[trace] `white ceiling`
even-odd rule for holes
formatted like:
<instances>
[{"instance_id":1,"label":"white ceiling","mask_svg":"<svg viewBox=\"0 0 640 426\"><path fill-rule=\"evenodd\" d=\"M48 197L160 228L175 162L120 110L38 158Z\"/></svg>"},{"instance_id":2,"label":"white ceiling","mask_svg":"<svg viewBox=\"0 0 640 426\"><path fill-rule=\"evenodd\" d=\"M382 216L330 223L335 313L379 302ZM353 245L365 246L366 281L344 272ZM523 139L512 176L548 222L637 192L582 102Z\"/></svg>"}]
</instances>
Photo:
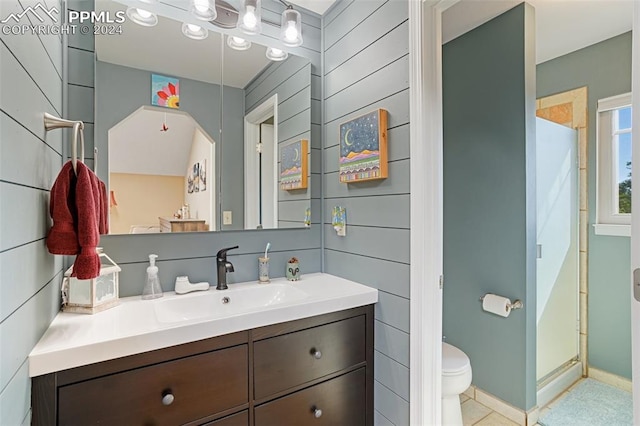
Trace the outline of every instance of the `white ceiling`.
<instances>
[{"instance_id":1,"label":"white ceiling","mask_svg":"<svg viewBox=\"0 0 640 426\"><path fill-rule=\"evenodd\" d=\"M122 24L122 34L95 36L95 47L98 60L173 76L182 77L215 84L221 84L220 56L221 48L221 34L210 30L206 40L195 40L185 37L181 32L181 22L160 16L157 26L145 27L134 23L128 19ZM233 87L242 88L271 62L265 57L266 47L253 43L248 51L237 51L224 46L224 84ZM97 4L100 10L115 12L125 10L125 5L113 1L101 0Z\"/></svg>"},{"instance_id":2,"label":"white ceiling","mask_svg":"<svg viewBox=\"0 0 640 426\"><path fill-rule=\"evenodd\" d=\"M333 4L337 0L296 0L292 1L287 2L302 7L318 14L323 15Z\"/></svg>"},{"instance_id":3,"label":"white ceiling","mask_svg":"<svg viewBox=\"0 0 640 426\"><path fill-rule=\"evenodd\" d=\"M541 63L607 39L631 30L632 22L633 0L528 0L536 11L536 63ZM447 42L508 10L521 2L516 0L463 0L444 12L443 17L443 42Z\"/></svg>"},{"instance_id":4,"label":"white ceiling","mask_svg":"<svg viewBox=\"0 0 640 426\"><path fill-rule=\"evenodd\" d=\"M185 112L168 110L149 106L143 106L114 126L109 132L109 168L111 173L127 173L174 176L184 176L187 171L192 142L195 131L201 131L191 116ZM161 131L164 122L169 129L165 132Z\"/></svg>"}]
</instances>

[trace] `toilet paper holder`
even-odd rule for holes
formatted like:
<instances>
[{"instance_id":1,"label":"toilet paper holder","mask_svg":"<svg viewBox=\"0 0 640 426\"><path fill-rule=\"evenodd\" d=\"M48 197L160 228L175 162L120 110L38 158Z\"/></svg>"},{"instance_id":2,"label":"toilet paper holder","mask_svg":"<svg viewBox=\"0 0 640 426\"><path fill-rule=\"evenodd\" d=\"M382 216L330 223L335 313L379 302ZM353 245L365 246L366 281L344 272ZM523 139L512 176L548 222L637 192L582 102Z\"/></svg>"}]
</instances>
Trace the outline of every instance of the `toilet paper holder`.
<instances>
[{"instance_id":1,"label":"toilet paper holder","mask_svg":"<svg viewBox=\"0 0 640 426\"><path fill-rule=\"evenodd\" d=\"M524 308L523 307L523 302L519 299L517 299L507 306L509 306L511 310ZM484 299L485 295L484 295L480 297L479 300L481 303Z\"/></svg>"}]
</instances>

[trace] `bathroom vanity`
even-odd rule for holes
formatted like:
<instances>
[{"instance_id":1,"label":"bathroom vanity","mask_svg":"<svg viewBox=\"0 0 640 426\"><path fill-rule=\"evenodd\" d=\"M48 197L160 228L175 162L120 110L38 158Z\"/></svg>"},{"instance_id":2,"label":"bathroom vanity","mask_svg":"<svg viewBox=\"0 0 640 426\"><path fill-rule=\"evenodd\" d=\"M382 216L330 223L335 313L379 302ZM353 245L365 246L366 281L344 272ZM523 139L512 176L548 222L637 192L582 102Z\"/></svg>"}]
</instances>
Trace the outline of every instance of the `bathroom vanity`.
<instances>
[{"instance_id":1,"label":"bathroom vanity","mask_svg":"<svg viewBox=\"0 0 640 426\"><path fill-rule=\"evenodd\" d=\"M215 290L183 296L166 293L165 298L148 301L136 297L124 299L119 307L95 316L60 314L30 356L30 371L32 378L32 425L87 425L92 424L189 425L373 425L373 305L377 300L377 290L324 274L312 274L293 284L278 278L268 285L249 283L231 285L228 291ZM155 313L155 324L137 325L130 322L131 329L124 331L135 310L143 314ZM100 329L116 316L125 318L111 325L109 331ZM263 305L242 304L249 297L263 300ZM224 311L201 316L203 306ZM135 347L163 346L170 342L175 344L143 352ZM105 332L103 338L91 338L90 334ZM191 310L182 316L175 314L190 306ZM64 344L65 335L76 343ZM123 307L120 316L110 313Z\"/></svg>"}]
</instances>

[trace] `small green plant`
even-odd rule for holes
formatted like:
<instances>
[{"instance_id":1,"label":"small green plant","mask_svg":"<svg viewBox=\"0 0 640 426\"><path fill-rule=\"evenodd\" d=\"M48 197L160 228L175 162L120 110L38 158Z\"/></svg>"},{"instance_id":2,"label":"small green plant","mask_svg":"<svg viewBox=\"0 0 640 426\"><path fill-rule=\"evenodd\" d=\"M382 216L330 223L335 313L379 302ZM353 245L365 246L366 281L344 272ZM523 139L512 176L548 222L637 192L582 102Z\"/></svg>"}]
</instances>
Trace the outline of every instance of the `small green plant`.
<instances>
[{"instance_id":1,"label":"small green plant","mask_svg":"<svg viewBox=\"0 0 640 426\"><path fill-rule=\"evenodd\" d=\"M288 262L289 263L298 263L298 259L296 257L292 257Z\"/></svg>"}]
</instances>

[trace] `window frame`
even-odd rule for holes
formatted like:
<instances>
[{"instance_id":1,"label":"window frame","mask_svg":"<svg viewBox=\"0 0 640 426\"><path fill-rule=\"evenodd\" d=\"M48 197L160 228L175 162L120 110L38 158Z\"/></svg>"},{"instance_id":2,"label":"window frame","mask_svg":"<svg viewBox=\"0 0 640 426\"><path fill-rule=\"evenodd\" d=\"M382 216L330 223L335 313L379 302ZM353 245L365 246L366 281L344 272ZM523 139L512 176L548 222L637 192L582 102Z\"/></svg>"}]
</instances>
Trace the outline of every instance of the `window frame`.
<instances>
[{"instance_id":1,"label":"window frame","mask_svg":"<svg viewBox=\"0 0 640 426\"><path fill-rule=\"evenodd\" d=\"M594 227L596 235L625 236L631 236L631 213L618 213L618 191L617 164L618 160L616 138L619 134L631 132L634 130L613 130L613 120L615 111L632 105L632 93L627 93L598 100L596 115L596 220Z\"/></svg>"}]
</instances>

